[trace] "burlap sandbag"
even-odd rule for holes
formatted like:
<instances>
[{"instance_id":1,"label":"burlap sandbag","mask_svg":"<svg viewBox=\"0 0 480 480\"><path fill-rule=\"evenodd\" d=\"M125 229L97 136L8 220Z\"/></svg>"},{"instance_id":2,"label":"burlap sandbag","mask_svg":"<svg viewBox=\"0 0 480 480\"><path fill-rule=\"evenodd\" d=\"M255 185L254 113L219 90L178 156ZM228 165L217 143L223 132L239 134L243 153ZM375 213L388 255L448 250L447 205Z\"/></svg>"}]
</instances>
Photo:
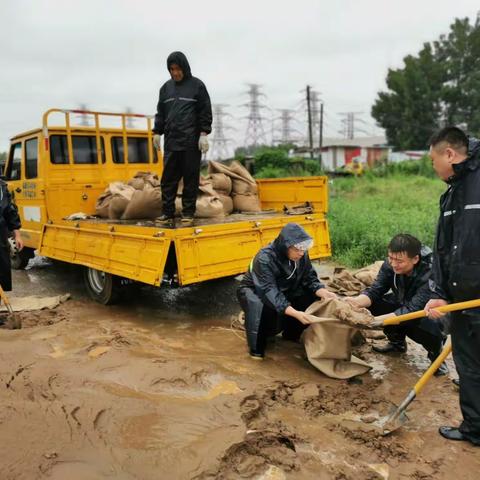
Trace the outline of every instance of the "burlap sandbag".
<instances>
[{"instance_id":1,"label":"burlap sandbag","mask_svg":"<svg viewBox=\"0 0 480 480\"><path fill-rule=\"evenodd\" d=\"M374 282L376 278L383 263L383 261L376 261L376 262L355 272L353 276L359 280L367 286L371 286Z\"/></svg>"},{"instance_id":2,"label":"burlap sandbag","mask_svg":"<svg viewBox=\"0 0 480 480\"><path fill-rule=\"evenodd\" d=\"M98 197L95 207L95 215L96 215L102 218L109 218L109 207L111 202L112 196L110 192L108 191L109 192L105 192Z\"/></svg>"},{"instance_id":3,"label":"burlap sandbag","mask_svg":"<svg viewBox=\"0 0 480 480\"><path fill-rule=\"evenodd\" d=\"M241 212L261 212L261 207L259 197L255 194L243 195L237 194L233 194L233 204L234 210Z\"/></svg>"},{"instance_id":4,"label":"burlap sandbag","mask_svg":"<svg viewBox=\"0 0 480 480\"><path fill-rule=\"evenodd\" d=\"M160 186L160 181L157 174L153 174L150 172L145 172L139 171L141 172L137 172L133 178L126 183L133 187L137 190L143 190L147 187L151 187L155 188Z\"/></svg>"},{"instance_id":5,"label":"burlap sandbag","mask_svg":"<svg viewBox=\"0 0 480 480\"><path fill-rule=\"evenodd\" d=\"M118 194L114 194L116 195L112 195L109 206L109 211L108 218L113 219L120 219L122 216L129 202L129 200L123 196Z\"/></svg>"},{"instance_id":6,"label":"burlap sandbag","mask_svg":"<svg viewBox=\"0 0 480 480\"><path fill-rule=\"evenodd\" d=\"M196 206L195 217L202 218L209 218L223 216L224 214L223 204L217 196L203 195L199 195L196 202Z\"/></svg>"},{"instance_id":7,"label":"burlap sandbag","mask_svg":"<svg viewBox=\"0 0 480 480\"><path fill-rule=\"evenodd\" d=\"M210 173L206 178L206 180L211 182L213 188L216 192L225 194L226 195L230 195L232 188L232 179L227 175L223 173Z\"/></svg>"},{"instance_id":8,"label":"burlap sandbag","mask_svg":"<svg viewBox=\"0 0 480 480\"><path fill-rule=\"evenodd\" d=\"M122 217L124 219L153 219L159 217L162 212L162 204L160 188L150 188L152 189L136 190L131 200L127 206Z\"/></svg>"},{"instance_id":9,"label":"burlap sandbag","mask_svg":"<svg viewBox=\"0 0 480 480\"><path fill-rule=\"evenodd\" d=\"M365 289L367 285L352 275L349 271L342 267L335 267L332 277L322 277L322 280L329 290L340 295L347 296L352 296L360 294Z\"/></svg>"},{"instance_id":10,"label":"burlap sandbag","mask_svg":"<svg viewBox=\"0 0 480 480\"><path fill-rule=\"evenodd\" d=\"M229 196L221 193L218 193L217 195L219 199L222 204L225 215L231 214L234 208L233 205L233 201L232 197Z\"/></svg>"},{"instance_id":11,"label":"burlap sandbag","mask_svg":"<svg viewBox=\"0 0 480 480\"><path fill-rule=\"evenodd\" d=\"M112 195L118 195L123 197L129 201L130 200L131 200L133 195L136 190L133 187L122 182L113 182L111 183L110 183L108 188Z\"/></svg>"},{"instance_id":12,"label":"burlap sandbag","mask_svg":"<svg viewBox=\"0 0 480 480\"><path fill-rule=\"evenodd\" d=\"M351 341L357 330L342 322L336 316L341 303L342 312L350 306L344 306L344 302L334 299L329 299L313 303L306 311L312 324L302 333L302 340L304 344L309 362L324 374L332 378L345 379L368 372L371 368L367 363L351 354Z\"/></svg>"}]
</instances>

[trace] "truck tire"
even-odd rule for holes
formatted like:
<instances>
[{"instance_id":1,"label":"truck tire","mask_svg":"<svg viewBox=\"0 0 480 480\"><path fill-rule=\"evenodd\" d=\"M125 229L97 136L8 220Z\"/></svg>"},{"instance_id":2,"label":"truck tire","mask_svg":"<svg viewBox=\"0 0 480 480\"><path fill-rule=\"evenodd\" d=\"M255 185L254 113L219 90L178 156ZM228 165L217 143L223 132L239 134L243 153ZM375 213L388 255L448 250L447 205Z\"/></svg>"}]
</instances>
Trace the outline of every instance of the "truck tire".
<instances>
[{"instance_id":1,"label":"truck tire","mask_svg":"<svg viewBox=\"0 0 480 480\"><path fill-rule=\"evenodd\" d=\"M97 302L107 306L115 303L120 299L120 279L112 274L91 268L87 267L84 270L84 281L90 297Z\"/></svg>"},{"instance_id":2,"label":"truck tire","mask_svg":"<svg viewBox=\"0 0 480 480\"><path fill-rule=\"evenodd\" d=\"M17 250L14 242L10 241L10 251L11 267L16 270L23 270L28 264L30 259L35 256L34 249L25 247L20 251Z\"/></svg>"}]
</instances>

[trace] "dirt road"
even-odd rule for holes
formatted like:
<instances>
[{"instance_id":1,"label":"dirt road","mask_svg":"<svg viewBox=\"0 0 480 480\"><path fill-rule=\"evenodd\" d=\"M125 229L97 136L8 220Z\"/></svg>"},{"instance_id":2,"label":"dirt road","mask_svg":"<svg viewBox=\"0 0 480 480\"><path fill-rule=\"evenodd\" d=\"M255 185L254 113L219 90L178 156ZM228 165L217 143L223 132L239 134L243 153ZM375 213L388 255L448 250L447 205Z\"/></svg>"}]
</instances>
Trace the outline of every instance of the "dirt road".
<instances>
[{"instance_id":1,"label":"dirt road","mask_svg":"<svg viewBox=\"0 0 480 480\"><path fill-rule=\"evenodd\" d=\"M72 299L54 311L31 316L23 330L15 331L0 330L0 468L2 480L35 479L89 480L98 479L311 479L362 480L385 479L479 479L480 451L465 443L446 442L437 433L438 425L458 423L460 417L457 394L449 378L435 378L410 408L410 424L388 437L381 437L358 419L373 412L386 413L390 400L399 403L427 365L424 353L414 347L404 357L383 357L370 353L370 345L361 346L356 354L375 365L372 372L353 382L327 379L306 362L301 345L278 340L270 346L266 362L254 362L247 357L244 340L230 329L231 317L239 312L234 293L236 284L234 279L177 290L161 291L143 288L122 306L103 307L86 299L79 272L65 265L37 262L32 269L14 274L15 295L72 293Z\"/></svg>"}]
</instances>

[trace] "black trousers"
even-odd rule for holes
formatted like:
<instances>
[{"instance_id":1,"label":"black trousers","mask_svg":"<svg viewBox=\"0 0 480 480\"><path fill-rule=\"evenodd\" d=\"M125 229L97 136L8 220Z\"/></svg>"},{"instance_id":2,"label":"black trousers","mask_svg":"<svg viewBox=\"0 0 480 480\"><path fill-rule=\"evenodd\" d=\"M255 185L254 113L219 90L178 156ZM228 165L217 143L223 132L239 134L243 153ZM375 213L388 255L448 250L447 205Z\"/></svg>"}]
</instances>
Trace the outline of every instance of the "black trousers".
<instances>
[{"instance_id":1,"label":"black trousers","mask_svg":"<svg viewBox=\"0 0 480 480\"><path fill-rule=\"evenodd\" d=\"M460 427L460 431L468 438L474 442L480 444L480 311L475 310L461 312L452 312L451 333L453 357L459 375L460 385L460 405L463 416L463 421Z\"/></svg>"},{"instance_id":2,"label":"black trousers","mask_svg":"<svg viewBox=\"0 0 480 480\"><path fill-rule=\"evenodd\" d=\"M295 341L299 339L303 331L309 325L304 325L294 318L287 315L279 314L272 308L264 304L263 307L257 339L257 344L255 347L255 352L264 354L267 342L267 338L282 332L283 339ZM288 298L293 308L300 311L305 311L311 304L320 299L314 294L305 294L300 296Z\"/></svg>"},{"instance_id":3,"label":"black trousers","mask_svg":"<svg viewBox=\"0 0 480 480\"><path fill-rule=\"evenodd\" d=\"M389 325L384 328L384 332L390 342L394 344L403 344L407 337L420 344L427 350L429 359L433 360L439 355L442 350L444 342L444 337L440 335L436 335L423 329L419 326L420 320L413 320L397 325ZM402 305L396 303L392 297L387 294L379 301L373 303L369 308L370 312L375 316L391 313Z\"/></svg>"},{"instance_id":4,"label":"black trousers","mask_svg":"<svg viewBox=\"0 0 480 480\"><path fill-rule=\"evenodd\" d=\"M196 202L198 191L200 171L201 153L197 148L196 150L178 151L165 151L163 160L164 164L161 182L163 213L168 216L173 218L175 213L175 200L177 193L179 183L182 178L184 184L182 196L182 215L185 217L193 217L195 212Z\"/></svg>"},{"instance_id":5,"label":"black trousers","mask_svg":"<svg viewBox=\"0 0 480 480\"><path fill-rule=\"evenodd\" d=\"M4 291L11 291L12 289L11 261L10 256L10 248L7 239L2 237L0 240L0 284Z\"/></svg>"}]
</instances>

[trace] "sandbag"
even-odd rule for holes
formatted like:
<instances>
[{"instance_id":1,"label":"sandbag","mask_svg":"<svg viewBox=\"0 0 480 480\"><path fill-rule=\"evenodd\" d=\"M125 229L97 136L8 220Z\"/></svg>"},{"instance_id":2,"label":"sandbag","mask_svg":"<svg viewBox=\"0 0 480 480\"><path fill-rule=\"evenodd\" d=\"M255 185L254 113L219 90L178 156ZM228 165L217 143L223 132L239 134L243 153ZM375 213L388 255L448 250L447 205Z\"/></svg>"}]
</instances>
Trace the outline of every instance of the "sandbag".
<instances>
[{"instance_id":1,"label":"sandbag","mask_svg":"<svg viewBox=\"0 0 480 480\"><path fill-rule=\"evenodd\" d=\"M129 200L123 196L118 194L116 194L111 196L111 201L110 199L108 218L113 219L120 219L122 216L129 202Z\"/></svg>"},{"instance_id":2,"label":"sandbag","mask_svg":"<svg viewBox=\"0 0 480 480\"><path fill-rule=\"evenodd\" d=\"M357 271L352 275L359 280L367 286L371 286L374 282L376 278L383 263L383 261L377 261L372 264Z\"/></svg>"},{"instance_id":3,"label":"sandbag","mask_svg":"<svg viewBox=\"0 0 480 480\"><path fill-rule=\"evenodd\" d=\"M261 208L260 201L258 195L254 194L245 195L237 194L233 194L233 204L234 210L241 212L260 212Z\"/></svg>"},{"instance_id":4,"label":"sandbag","mask_svg":"<svg viewBox=\"0 0 480 480\"><path fill-rule=\"evenodd\" d=\"M131 200L128 204L121 219L153 219L159 217L162 212L162 201L160 188L151 188L153 189L136 190Z\"/></svg>"},{"instance_id":5,"label":"sandbag","mask_svg":"<svg viewBox=\"0 0 480 480\"><path fill-rule=\"evenodd\" d=\"M110 182L108 189L111 193L113 195L118 195L123 197L128 200L132 200L131 199L133 195L136 190L133 187L122 182L112 182L111 184Z\"/></svg>"},{"instance_id":6,"label":"sandbag","mask_svg":"<svg viewBox=\"0 0 480 480\"><path fill-rule=\"evenodd\" d=\"M348 325L338 318L350 315L358 316L359 312L344 302L336 299L328 299L315 302L307 308L305 312L309 317L311 324L303 333L301 338L304 344L309 362L327 376L334 378L343 379L366 373L371 368L367 363L351 354L351 344L357 330Z\"/></svg>"},{"instance_id":7,"label":"sandbag","mask_svg":"<svg viewBox=\"0 0 480 480\"><path fill-rule=\"evenodd\" d=\"M217 197L217 193L213 187L213 185L211 181L204 178L205 177L200 177L199 188L199 192L200 192L209 196Z\"/></svg>"},{"instance_id":8,"label":"sandbag","mask_svg":"<svg viewBox=\"0 0 480 480\"><path fill-rule=\"evenodd\" d=\"M155 188L160 186L160 181L157 174L153 174L150 172L137 172L133 178L126 183L133 187L137 190L143 190L151 187Z\"/></svg>"},{"instance_id":9,"label":"sandbag","mask_svg":"<svg viewBox=\"0 0 480 480\"><path fill-rule=\"evenodd\" d=\"M202 218L209 218L216 217L224 215L224 211L223 204L217 196L199 195L196 202L196 208L195 217Z\"/></svg>"},{"instance_id":10,"label":"sandbag","mask_svg":"<svg viewBox=\"0 0 480 480\"><path fill-rule=\"evenodd\" d=\"M229 167L231 172L238 175L246 181L255 184L255 180L248 170L239 162L235 160L231 163Z\"/></svg>"},{"instance_id":11,"label":"sandbag","mask_svg":"<svg viewBox=\"0 0 480 480\"><path fill-rule=\"evenodd\" d=\"M222 204L225 215L232 213L233 209L234 209L232 197L226 195L219 192L217 195L219 199Z\"/></svg>"},{"instance_id":12,"label":"sandbag","mask_svg":"<svg viewBox=\"0 0 480 480\"><path fill-rule=\"evenodd\" d=\"M210 173L206 178L206 180L211 182L213 188L216 192L225 194L226 195L230 195L232 188L232 180L229 176L224 173Z\"/></svg>"},{"instance_id":13,"label":"sandbag","mask_svg":"<svg viewBox=\"0 0 480 480\"><path fill-rule=\"evenodd\" d=\"M110 192L109 191L101 194L98 198L95 205L95 215L100 217L103 218L109 218L109 206L111 202L112 196Z\"/></svg>"}]
</instances>

